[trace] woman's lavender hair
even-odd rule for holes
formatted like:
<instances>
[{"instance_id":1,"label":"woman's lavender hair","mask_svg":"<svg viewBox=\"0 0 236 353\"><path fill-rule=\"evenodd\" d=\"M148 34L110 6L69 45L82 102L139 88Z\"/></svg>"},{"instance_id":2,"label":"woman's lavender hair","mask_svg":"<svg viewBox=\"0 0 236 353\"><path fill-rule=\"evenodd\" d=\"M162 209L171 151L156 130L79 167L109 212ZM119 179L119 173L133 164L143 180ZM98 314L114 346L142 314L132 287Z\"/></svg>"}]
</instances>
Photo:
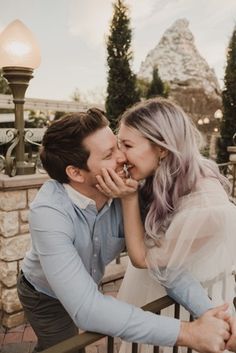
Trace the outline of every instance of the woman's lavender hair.
<instances>
[{"instance_id":1,"label":"woman's lavender hair","mask_svg":"<svg viewBox=\"0 0 236 353\"><path fill-rule=\"evenodd\" d=\"M179 106L169 100L160 98L153 98L137 104L125 112L122 116L120 122L137 130L152 143L169 150L167 156L163 158L153 177L147 179L143 187L142 192L145 198L150 200L147 215L145 221L145 228L148 235L155 239L157 238L157 234L168 225L171 214L175 211L179 198L191 192L194 188L199 177L212 176L218 179L225 189L229 192L230 188L228 180L220 173L216 163L207 159L201 155L200 150L202 139L201 135L191 120Z\"/></svg>"}]
</instances>

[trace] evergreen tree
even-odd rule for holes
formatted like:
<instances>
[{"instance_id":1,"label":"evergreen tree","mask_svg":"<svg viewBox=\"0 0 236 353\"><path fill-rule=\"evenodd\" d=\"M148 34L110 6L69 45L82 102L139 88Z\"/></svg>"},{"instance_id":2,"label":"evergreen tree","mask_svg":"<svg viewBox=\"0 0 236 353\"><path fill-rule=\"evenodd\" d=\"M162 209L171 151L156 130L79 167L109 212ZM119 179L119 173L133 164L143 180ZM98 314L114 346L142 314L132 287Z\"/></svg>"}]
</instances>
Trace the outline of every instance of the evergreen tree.
<instances>
[{"instance_id":1,"label":"evergreen tree","mask_svg":"<svg viewBox=\"0 0 236 353\"><path fill-rule=\"evenodd\" d=\"M227 151L227 147L233 144L232 138L236 130L236 28L235 28L232 35L229 45L227 55L227 63L224 80L225 87L222 94L223 108L223 118L221 122L220 131L221 136L218 142L218 149L217 162L220 163L228 162L229 158L229 154Z\"/></svg>"},{"instance_id":2,"label":"evergreen tree","mask_svg":"<svg viewBox=\"0 0 236 353\"><path fill-rule=\"evenodd\" d=\"M140 98L146 99L147 97L147 92L149 88L150 84L150 82L146 79L137 77L136 83L138 91L139 91Z\"/></svg>"},{"instance_id":3,"label":"evergreen tree","mask_svg":"<svg viewBox=\"0 0 236 353\"><path fill-rule=\"evenodd\" d=\"M125 111L127 107L131 106L139 100L139 94L136 85L136 76L131 72L130 63L132 59L131 40L130 20L128 16L128 9L123 0L117 0L113 5L114 12L110 28L110 34L108 38L107 47L108 79L107 96L105 105L111 127L114 131L117 126L117 122L119 115Z\"/></svg>"},{"instance_id":4,"label":"evergreen tree","mask_svg":"<svg viewBox=\"0 0 236 353\"><path fill-rule=\"evenodd\" d=\"M153 73L152 80L148 89L146 98L150 98L158 96L168 97L168 90L167 88L161 79L158 72L158 68L156 65L153 69Z\"/></svg>"}]
</instances>

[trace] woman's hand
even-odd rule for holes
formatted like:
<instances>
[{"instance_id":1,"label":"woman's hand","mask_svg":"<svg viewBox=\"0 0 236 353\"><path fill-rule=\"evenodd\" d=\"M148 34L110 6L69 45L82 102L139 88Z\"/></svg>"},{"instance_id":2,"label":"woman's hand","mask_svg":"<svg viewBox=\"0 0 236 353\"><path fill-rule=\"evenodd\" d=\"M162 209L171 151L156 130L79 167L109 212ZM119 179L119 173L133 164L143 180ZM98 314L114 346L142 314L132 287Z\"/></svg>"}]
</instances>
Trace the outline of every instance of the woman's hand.
<instances>
[{"instance_id":1,"label":"woman's hand","mask_svg":"<svg viewBox=\"0 0 236 353\"><path fill-rule=\"evenodd\" d=\"M131 196L137 192L138 186L138 182L135 180L128 178L123 178L118 175L113 169L104 169L103 167L102 171L102 175L98 175L96 176L98 183L96 186L100 192L104 193L107 197L118 198L126 198Z\"/></svg>"}]
</instances>

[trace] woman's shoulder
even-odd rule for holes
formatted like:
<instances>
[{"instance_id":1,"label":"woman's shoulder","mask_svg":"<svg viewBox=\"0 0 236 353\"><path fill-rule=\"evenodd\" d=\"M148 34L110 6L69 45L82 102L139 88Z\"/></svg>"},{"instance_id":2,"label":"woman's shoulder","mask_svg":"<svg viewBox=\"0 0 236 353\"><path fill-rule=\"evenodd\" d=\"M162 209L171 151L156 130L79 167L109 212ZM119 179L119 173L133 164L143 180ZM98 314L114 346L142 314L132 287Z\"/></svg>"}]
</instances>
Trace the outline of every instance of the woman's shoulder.
<instances>
[{"instance_id":1,"label":"woman's shoulder","mask_svg":"<svg viewBox=\"0 0 236 353\"><path fill-rule=\"evenodd\" d=\"M202 207L205 208L209 207L213 207L224 204L229 202L228 196L222 185L218 179L214 177L203 177L199 178L192 191L188 194L180 198L178 205L178 210L185 208L192 209L198 209Z\"/></svg>"}]
</instances>

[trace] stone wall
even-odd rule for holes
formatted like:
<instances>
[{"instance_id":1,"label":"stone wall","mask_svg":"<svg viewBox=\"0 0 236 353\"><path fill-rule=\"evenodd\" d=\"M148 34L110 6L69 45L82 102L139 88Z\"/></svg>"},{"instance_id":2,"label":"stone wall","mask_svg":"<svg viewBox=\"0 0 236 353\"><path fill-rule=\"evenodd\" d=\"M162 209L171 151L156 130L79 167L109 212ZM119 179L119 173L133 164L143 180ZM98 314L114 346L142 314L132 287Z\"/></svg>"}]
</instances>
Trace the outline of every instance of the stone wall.
<instances>
[{"instance_id":1,"label":"stone wall","mask_svg":"<svg viewBox=\"0 0 236 353\"><path fill-rule=\"evenodd\" d=\"M17 277L21 266L21 262L30 246L30 238L28 220L28 215L29 205L34 198L38 190L42 184L48 177L46 174L21 176L11 178L5 175L0 174L0 323L5 327L10 328L22 324L25 319L17 294L16 285Z\"/></svg>"}]
</instances>

